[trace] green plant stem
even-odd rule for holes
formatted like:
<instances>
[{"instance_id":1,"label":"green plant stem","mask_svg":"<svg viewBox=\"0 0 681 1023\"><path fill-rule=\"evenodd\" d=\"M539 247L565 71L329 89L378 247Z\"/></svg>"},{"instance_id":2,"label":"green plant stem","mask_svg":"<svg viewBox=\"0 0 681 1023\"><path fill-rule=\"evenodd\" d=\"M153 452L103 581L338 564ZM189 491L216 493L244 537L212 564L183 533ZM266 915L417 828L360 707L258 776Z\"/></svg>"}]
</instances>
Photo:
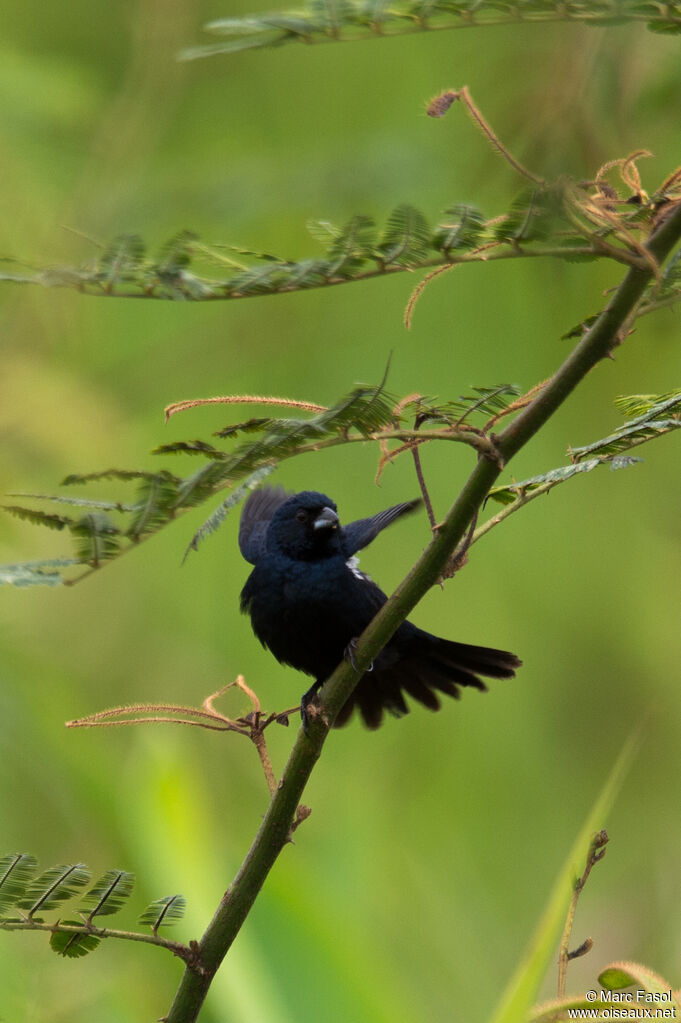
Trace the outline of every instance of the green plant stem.
<instances>
[{"instance_id":1,"label":"green plant stem","mask_svg":"<svg viewBox=\"0 0 681 1023\"><path fill-rule=\"evenodd\" d=\"M72 924L61 922L49 923L28 919L24 920L0 920L0 930L11 931L46 931L52 933L60 933L90 935L102 939L112 938L149 944L166 949L186 961L192 958L193 953L190 947L179 942L172 941L153 933L145 933L98 927L93 924Z\"/></svg>"},{"instance_id":2,"label":"green plant stem","mask_svg":"<svg viewBox=\"0 0 681 1023\"><path fill-rule=\"evenodd\" d=\"M484 252L474 252L459 256L452 253L446 259L441 256L425 259L413 265L392 265L360 271L351 276L339 276L303 286L296 284L285 284L267 291L244 291L230 290L229 284L220 281L196 277L212 291L190 300L198 302L230 301L315 290L402 273L468 264L522 258L566 258L566 249L555 246L535 249L516 243L493 252L486 246ZM52 281L46 271L39 271L33 278L0 274L0 282L4 282L76 289L83 294L98 298L137 299L159 301L175 301L168 292L149 287L142 289L141 282L134 291L131 285L123 286L116 283L105 287L99 282L76 275L62 280ZM607 258L629 266L636 257L625 248L590 243L570 247L570 257L586 257Z\"/></svg>"},{"instance_id":3,"label":"green plant stem","mask_svg":"<svg viewBox=\"0 0 681 1023\"><path fill-rule=\"evenodd\" d=\"M503 468L503 461L480 458L429 546L359 639L354 654L355 666L343 661L324 685L321 702L322 712L312 720L308 736L300 729L281 779L258 832L247 855L200 942L198 962L187 967L166 1020L170 1023L193 1023L198 1016L213 977L236 936L277 857L289 839L298 804L335 717L350 696L358 680L426 592L441 577L452 554ZM551 379L515 420L496 438L496 446L505 464L534 436L584 378L620 341L652 276L651 268L631 267L605 309ZM681 206L675 208L648 242L648 252L660 265L681 237Z\"/></svg>"}]
</instances>

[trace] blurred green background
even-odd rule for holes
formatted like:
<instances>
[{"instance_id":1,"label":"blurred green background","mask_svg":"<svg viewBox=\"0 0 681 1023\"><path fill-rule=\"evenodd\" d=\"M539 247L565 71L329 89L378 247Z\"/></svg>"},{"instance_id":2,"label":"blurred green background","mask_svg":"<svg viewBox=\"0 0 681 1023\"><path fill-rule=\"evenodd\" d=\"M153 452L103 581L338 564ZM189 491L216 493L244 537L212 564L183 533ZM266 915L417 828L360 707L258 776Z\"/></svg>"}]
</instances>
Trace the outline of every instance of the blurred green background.
<instances>
[{"instance_id":1,"label":"blurred green background","mask_svg":"<svg viewBox=\"0 0 681 1023\"><path fill-rule=\"evenodd\" d=\"M423 600L413 619L444 636L517 650L526 664L517 679L431 715L422 708L370 735L357 723L332 735L306 796L314 812L280 860L211 992L202 1021L381 1023L487 1019L515 966L576 833L625 739L650 715L639 755L607 823L612 841L579 906L574 938L594 937L595 951L569 968L569 990L592 986L598 968L613 958L641 959L681 984L679 769L679 443L671 437L642 450L643 466L578 479L514 518L474 549L467 570ZM491 215L505 211L520 183L456 107L442 122L424 117L424 102L443 88L466 84L489 120L520 159L544 176L591 176L603 162L645 146L656 155L642 165L650 191L678 162L678 42L635 27L519 26L308 48L293 46L181 66L175 52L199 40L203 21L252 8L205 0L51 4L6 4L0 54L1 253L43 263L86 259L93 250L75 231L104 240L124 231L140 232L153 247L186 226L206 238L301 258L317 249L304 228L309 217L342 222L360 211L382 219L397 202L412 202L432 217L451 202L471 201ZM150 899L181 890L190 909L172 936L198 937L241 860L266 808L266 792L254 751L238 737L170 727L66 732L62 722L108 706L145 700L195 703L242 671L269 710L293 704L307 683L260 648L237 604L248 569L237 551L237 515L181 566L182 552L207 511L202 507L141 548L71 590L3 590L1 719L2 850L34 852L42 865L83 860L98 874L115 865L139 875L133 906L115 920L124 927ZM272 393L330 404L357 381L378 382L392 349L391 391L455 397L473 386L515 381L526 389L550 374L568 351L559 336L597 308L622 275L618 267L511 261L458 269L433 283L418 305L410 334L402 326L402 311L416 279L408 274L304 294L208 304L108 300L5 284L2 288L2 491L53 492L64 474L108 467L159 467L153 445L208 433L239 417L233 410L197 409L163 426L162 408L171 401L223 393ZM10 1023L155 1020L168 1009L182 966L158 950L111 942L83 961L58 960L41 935L0 935L0 1015ZM643 320L613 360L603 363L512 466L516 479L565 463L565 448L605 436L618 421L611 399L621 393L664 391L679 384L678 324L669 310ZM288 488L314 487L334 496L346 521L416 494L412 465L398 463L374 486L376 451L354 447L292 460L274 478ZM390 590L428 542L425 518L398 524L363 556L362 566ZM69 554L66 538L6 518L0 525L0 561ZM469 450L427 450L423 460L438 512L444 513L473 462ZM295 733L282 729L270 734L275 768L281 768ZM552 969L542 995L556 992Z\"/></svg>"}]
</instances>

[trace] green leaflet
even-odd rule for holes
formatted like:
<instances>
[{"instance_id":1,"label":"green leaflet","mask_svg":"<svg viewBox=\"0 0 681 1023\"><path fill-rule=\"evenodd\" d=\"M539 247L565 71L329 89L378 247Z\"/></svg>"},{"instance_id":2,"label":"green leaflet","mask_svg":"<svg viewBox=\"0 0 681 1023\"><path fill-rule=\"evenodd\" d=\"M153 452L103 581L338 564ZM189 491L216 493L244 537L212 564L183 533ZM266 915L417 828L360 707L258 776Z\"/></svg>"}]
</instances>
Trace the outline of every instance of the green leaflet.
<instances>
[{"instance_id":1,"label":"green leaflet","mask_svg":"<svg viewBox=\"0 0 681 1023\"><path fill-rule=\"evenodd\" d=\"M45 495L29 493L17 493L7 495L13 497L31 498L32 499L67 504L74 507L87 508L95 510L108 511L115 511L123 513L136 511L135 506L118 502L102 501L63 495Z\"/></svg>"},{"instance_id":2,"label":"green leaflet","mask_svg":"<svg viewBox=\"0 0 681 1023\"><path fill-rule=\"evenodd\" d=\"M332 242L327 252L326 271L329 278L341 276L350 278L360 270L374 254L375 238L375 226L373 220L369 217L360 215L352 218Z\"/></svg>"},{"instance_id":3,"label":"green leaflet","mask_svg":"<svg viewBox=\"0 0 681 1023\"><path fill-rule=\"evenodd\" d=\"M243 484L239 487L224 500L195 533L183 556L183 563L191 549L197 551L200 543L209 535L217 531L227 517L229 511L237 504L242 501L244 497L274 471L275 465L266 465L257 470L246 479Z\"/></svg>"},{"instance_id":4,"label":"green leaflet","mask_svg":"<svg viewBox=\"0 0 681 1023\"><path fill-rule=\"evenodd\" d=\"M491 387L472 387L472 395L463 395L455 400L439 403L432 399L420 397L402 405L400 419L406 425L411 417L418 418L422 425L429 422L444 423L454 426L462 426L472 415L479 414L488 418L506 409L522 392L518 385L502 384Z\"/></svg>"},{"instance_id":5,"label":"green leaflet","mask_svg":"<svg viewBox=\"0 0 681 1023\"><path fill-rule=\"evenodd\" d=\"M676 390L661 395L647 394L641 394L625 396L619 396L613 400L616 408L622 415L648 418L655 418L661 414L671 415L681 411L681 391Z\"/></svg>"},{"instance_id":6,"label":"green leaflet","mask_svg":"<svg viewBox=\"0 0 681 1023\"><path fill-rule=\"evenodd\" d=\"M74 897L80 889L86 886L90 879L90 873L83 863L74 865L56 866L48 869L30 882L24 894L16 903L18 907L27 910L30 918L39 911L47 911Z\"/></svg>"},{"instance_id":7,"label":"green leaflet","mask_svg":"<svg viewBox=\"0 0 681 1023\"><path fill-rule=\"evenodd\" d=\"M457 204L445 210L444 219L435 229L432 241L433 246L448 256L452 252L462 250L471 250L478 245L485 227L485 221L481 212L474 207L464 204Z\"/></svg>"},{"instance_id":8,"label":"green leaflet","mask_svg":"<svg viewBox=\"0 0 681 1023\"><path fill-rule=\"evenodd\" d=\"M19 506L13 505L3 505L2 508L15 517L32 524L45 526L51 529L61 530L66 526L70 526L74 523L71 518L52 513L48 513Z\"/></svg>"},{"instance_id":9,"label":"green leaflet","mask_svg":"<svg viewBox=\"0 0 681 1023\"><path fill-rule=\"evenodd\" d=\"M67 958L78 958L86 955L97 948L101 944L101 939L95 935L84 933L56 931L50 934L49 944L53 951ZM63 924L69 926L82 926L82 920L63 920Z\"/></svg>"},{"instance_id":10,"label":"green leaflet","mask_svg":"<svg viewBox=\"0 0 681 1023\"><path fill-rule=\"evenodd\" d=\"M162 526L173 516L178 493L178 480L169 474L162 473L142 479L137 492L137 503L134 507L132 520L127 530L127 535L136 540L144 533L153 532Z\"/></svg>"},{"instance_id":11,"label":"green leaflet","mask_svg":"<svg viewBox=\"0 0 681 1023\"><path fill-rule=\"evenodd\" d=\"M181 920L184 915L186 907L186 899L181 894L159 898L147 906L138 919L139 925L150 926L155 934L161 926L170 926Z\"/></svg>"},{"instance_id":12,"label":"green leaflet","mask_svg":"<svg viewBox=\"0 0 681 1023\"><path fill-rule=\"evenodd\" d=\"M110 870L103 874L82 899L81 910L89 915L87 919L91 920L96 916L104 916L111 915L119 911L130 897L134 886L135 878L134 874L120 870Z\"/></svg>"},{"instance_id":13,"label":"green leaflet","mask_svg":"<svg viewBox=\"0 0 681 1023\"><path fill-rule=\"evenodd\" d=\"M34 856L23 854L13 854L0 858L0 916L4 915L7 909L13 906L19 899L23 897L36 872L37 862Z\"/></svg>"},{"instance_id":14,"label":"green leaflet","mask_svg":"<svg viewBox=\"0 0 681 1023\"><path fill-rule=\"evenodd\" d=\"M399 205L389 216L377 250L381 254L382 267L399 266L410 267L416 265L425 258L431 239L431 233L425 218L417 209L407 204Z\"/></svg>"},{"instance_id":15,"label":"green leaflet","mask_svg":"<svg viewBox=\"0 0 681 1023\"><path fill-rule=\"evenodd\" d=\"M115 556L120 548L120 542L118 538L121 532L103 512L93 512L85 515L76 522L70 524L70 530L73 535L79 560L95 567Z\"/></svg>"},{"instance_id":16,"label":"green leaflet","mask_svg":"<svg viewBox=\"0 0 681 1023\"><path fill-rule=\"evenodd\" d=\"M632 456L608 455L555 468L545 473L517 482L493 488L489 493L489 498L503 505L511 505L520 499L524 499L538 491L547 492L555 486L577 475L587 473L603 465L609 465L611 470L616 470L629 467L643 460Z\"/></svg>"},{"instance_id":17,"label":"green leaflet","mask_svg":"<svg viewBox=\"0 0 681 1023\"><path fill-rule=\"evenodd\" d=\"M560 200L555 190L548 188L537 187L524 191L515 199L507 216L503 218L497 227L495 233L499 241L509 240L516 244L543 241L554 234L562 212Z\"/></svg>"},{"instance_id":18,"label":"green leaflet","mask_svg":"<svg viewBox=\"0 0 681 1023\"><path fill-rule=\"evenodd\" d=\"M54 558L20 563L0 565L0 584L11 585L22 587L37 585L55 586L65 582L59 569L82 564L79 558Z\"/></svg>"},{"instance_id":19,"label":"green leaflet","mask_svg":"<svg viewBox=\"0 0 681 1023\"><path fill-rule=\"evenodd\" d=\"M610 435L588 445L572 448L571 455L576 461L591 456L610 456L624 452L649 440L673 431L681 426L681 392L676 391L660 395L636 395L617 398L615 402L618 409L628 414L639 413Z\"/></svg>"},{"instance_id":20,"label":"green leaflet","mask_svg":"<svg viewBox=\"0 0 681 1023\"><path fill-rule=\"evenodd\" d=\"M135 280L144 260L145 252L144 242L138 234L119 235L110 243L98 263L98 279L107 292L111 292L117 283Z\"/></svg>"},{"instance_id":21,"label":"green leaflet","mask_svg":"<svg viewBox=\"0 0 681 1023\"><path fill-rule=\"evenodd\" d=\"M173 276L190 265L193 253L193 243L198 240L198 236L192 231L185 229L176 234L163 245L159 253L159 257L153 268L155 272L161 279Z\"/></svg>"},{"instance_id":22,"label":"green leaflet","mask_svg":"<svg viewBox=\"0 0 681 1023\"><path fill-rule=\"evenodd\" d=\"M63 479L61 485L66 486L79 485L95 481L108 480L132 481L135 480L147 480L159 474L150 471L140 470L129 470L113 468L111 469L85 474L70 474ZM167 476L172 475L163 470L163 474ZM172 477L179 483L179 478Z\"/></svg>"}]
</instances>

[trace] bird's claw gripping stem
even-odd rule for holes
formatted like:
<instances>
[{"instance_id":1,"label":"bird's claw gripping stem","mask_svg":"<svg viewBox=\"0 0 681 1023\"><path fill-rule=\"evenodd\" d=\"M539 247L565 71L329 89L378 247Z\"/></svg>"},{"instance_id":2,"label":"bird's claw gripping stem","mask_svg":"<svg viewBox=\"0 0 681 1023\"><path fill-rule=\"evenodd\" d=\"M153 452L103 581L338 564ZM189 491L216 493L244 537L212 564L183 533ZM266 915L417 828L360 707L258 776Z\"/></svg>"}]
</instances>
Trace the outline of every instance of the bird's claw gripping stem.
<instances>
[{"instance_id":1,"label":"bird's claw gripping stem","mask_svg":"<svg viewBox=\"0 0 681 1023\"><path fill-rule=\"evenodd\" d=\"M344 652L344 659L348 660L353 668L356 672L360 671L355 659L355 653L358 643L358 639L354 636L349 642ZM372 661L371 664L364 670L367 672L371 672L374 666Z\"/></svg>"},{"instance_id":2,"label":"bird's claw gripping stem","mask_svg":"<svg viewBox=\"0 0 681 1023\"><path fill-rule=\"evenodd\" d=\"M301 696L300 711L302 725L305 735L309 735L309 727L310 719L315 717L319 712L319 708L316 699L317 690L322 686L322 681L317 681Z\"/></svg>"}]
</instances>

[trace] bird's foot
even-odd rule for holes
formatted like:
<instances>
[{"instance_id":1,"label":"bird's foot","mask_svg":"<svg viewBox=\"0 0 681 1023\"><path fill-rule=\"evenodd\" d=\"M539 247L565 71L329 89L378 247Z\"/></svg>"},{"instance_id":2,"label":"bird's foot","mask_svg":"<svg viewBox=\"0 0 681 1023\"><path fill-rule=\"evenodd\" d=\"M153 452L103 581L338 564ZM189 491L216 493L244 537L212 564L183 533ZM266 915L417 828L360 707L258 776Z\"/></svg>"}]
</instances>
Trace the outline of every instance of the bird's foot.
<instances>
[{"instance_id":1,"label":"bird's foot","mask_svg":"<svg viewBox=\"0 0 681 1023\"><path fill-rule=\"evenodd\" d=\"M321 710L316 694L322 683L316 682L310 689L303 694L301 698L300 709L301 720L304 733L309 736L309 723L317 717Z\"/></svg>"},{"instance_id":2,"label":"bird's foot","mask_svg":"<svg viewBox=\"0 0 681 1023\"><path fill-rule=\"evenodd\" d=\"M358 672L360 670L356 662L355 653L358 643L358 638L353 637L349 642L344 652L344 658L349 661L354 670ZM367 672L371 672L373 669L373 661L365 670Z\"/></svg>"}]
</instances>

